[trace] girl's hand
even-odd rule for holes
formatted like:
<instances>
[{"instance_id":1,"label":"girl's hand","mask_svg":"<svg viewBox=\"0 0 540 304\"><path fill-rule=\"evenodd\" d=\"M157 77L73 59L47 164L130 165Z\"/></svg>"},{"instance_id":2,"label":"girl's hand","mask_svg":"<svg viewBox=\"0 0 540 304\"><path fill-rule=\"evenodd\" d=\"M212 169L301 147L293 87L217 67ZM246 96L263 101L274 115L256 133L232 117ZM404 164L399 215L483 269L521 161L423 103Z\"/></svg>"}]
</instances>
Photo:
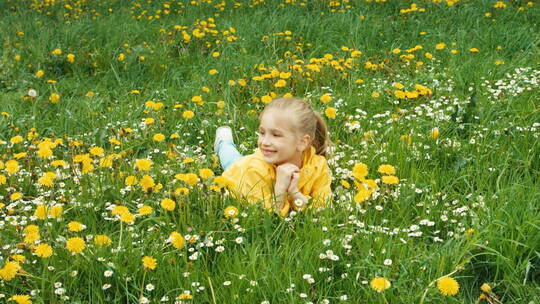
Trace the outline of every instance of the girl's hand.
<instances>
[{"instance_id":1,"label":"girl's hand","mask_svg":"<svg viewBox=\"0 0 540 304\"><path fill-rule=\"evenodd\" d=\"M298 182L300 174L296 172L295 171L292 176L291 182L288 189L288 195L293 199L294 203L293 202L293 207L295 210L299 210L304 208L308 202L308 198L299 191L298 186Z\"/></svg>"},{"instance_id":2,"label":"girl's hand","mask_svg":"<svg viewBox=\"0 0 540 304\"><path fill-rule=\"evenodd\" d=\"M277 166L276 171L276 183L274 189L276 196L285 194L291 191L288 190L294 190L297 188L298 176L294 183L292 183L294 179L294 174L299 175L300 170L297 166L289 163L287 163ZM294 186L291 189L291 183Z\"/></svg>"},{"instance_id":3,"label":"girl's hand","mask_svg":"<svg viewBox=\"0 0 540 304\"><path fill-rule=\"evenodd\" d=\"M290 184L287 190L288 194L292 195L293 196L297 193L299 192L298 187L298 182L300 175L300 173L298 172L293 172Z\"/></svg>"}]
</instances>

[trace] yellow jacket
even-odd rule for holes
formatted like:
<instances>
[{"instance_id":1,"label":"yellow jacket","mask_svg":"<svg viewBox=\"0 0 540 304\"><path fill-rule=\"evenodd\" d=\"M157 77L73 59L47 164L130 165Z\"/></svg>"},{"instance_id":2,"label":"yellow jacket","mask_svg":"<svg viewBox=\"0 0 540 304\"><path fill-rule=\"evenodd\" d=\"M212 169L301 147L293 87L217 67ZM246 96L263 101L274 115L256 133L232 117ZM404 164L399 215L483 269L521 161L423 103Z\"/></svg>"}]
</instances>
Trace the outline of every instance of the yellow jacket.
<instances>
[{"instance_id":1,"label":"yellow jacket","mask_svg":"<svg viewBox=\"0 0 540 304\"><path fill-rule=\"evenodd\" d=\"M223 172L222 176L233 182L228 186L233 194L246 200L251 203L262 203L265 208L272 209L274 188L276 175L276 166L268 163L264 160L261 152L257 149L253 154L238 159L233 165ZM304 154L298 185L298 190L309 198L314 200L310 206L317 207L322 207L326 206L326 202L331 196L331 173L325 157L320 155L315 154L315 149L311 146ZM280 212L281 215L286 215L292 209L296 209L293 203L289 198Z\"/></svg>"}]
</instances>

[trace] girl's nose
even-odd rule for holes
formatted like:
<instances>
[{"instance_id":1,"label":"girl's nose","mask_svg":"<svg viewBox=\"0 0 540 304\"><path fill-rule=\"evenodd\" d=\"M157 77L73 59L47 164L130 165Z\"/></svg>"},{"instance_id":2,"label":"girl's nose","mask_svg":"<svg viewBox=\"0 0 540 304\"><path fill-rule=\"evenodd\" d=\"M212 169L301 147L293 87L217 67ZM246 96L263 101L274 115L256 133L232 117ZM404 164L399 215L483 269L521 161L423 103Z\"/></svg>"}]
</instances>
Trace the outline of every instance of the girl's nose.
<instances>
[{"instance_id":1,"label":"girl's nose","mask_svg":"<svg viewBox=\"0 0 540 304\"><path fill-rule=\"evenodd\" d=\"M263 146L267 146L270 145L270 141L268 136L264 135L263 137L262 135L261 143Z\"/></svg>"}]
</instances>

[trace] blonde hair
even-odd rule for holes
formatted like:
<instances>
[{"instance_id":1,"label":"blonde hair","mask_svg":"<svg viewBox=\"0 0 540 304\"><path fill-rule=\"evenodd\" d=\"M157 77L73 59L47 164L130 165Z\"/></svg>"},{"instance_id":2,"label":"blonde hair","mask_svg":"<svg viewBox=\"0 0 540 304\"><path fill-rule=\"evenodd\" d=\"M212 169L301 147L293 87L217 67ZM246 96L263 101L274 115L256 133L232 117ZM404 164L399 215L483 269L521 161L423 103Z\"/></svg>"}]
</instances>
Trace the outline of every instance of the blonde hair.
<instances>
[{"instance_id":1,"label":"blonde hair","mask_svg":"<svg viewBox=\"0 0 540 304\"><path fill-rule=\"evenodd\" d=\"M313 110L309 104L303 100L298 98L277 98L267 105L264 110L260 113L259 120L266 111L273 109L280 110L293 114L294 119L292 120L294 131L303 135L309 135L311 138L311 144L315 149L317 154L321 155L328 158L329 155L327 149L331 143L327 127L325 122L319 113Z\"/></svg>"}]
</instances>

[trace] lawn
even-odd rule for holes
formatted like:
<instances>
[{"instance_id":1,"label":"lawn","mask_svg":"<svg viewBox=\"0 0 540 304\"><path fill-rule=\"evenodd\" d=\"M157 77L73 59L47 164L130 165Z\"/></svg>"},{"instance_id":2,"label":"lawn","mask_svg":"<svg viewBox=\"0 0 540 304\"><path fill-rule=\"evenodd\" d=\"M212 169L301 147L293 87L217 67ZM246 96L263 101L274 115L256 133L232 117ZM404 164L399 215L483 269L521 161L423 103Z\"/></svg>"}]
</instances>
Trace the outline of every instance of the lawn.
<instances>
[{"instance_id":1,"label":"lawn","mask_svg":"<svg viewBox=\"0 0 540 304\"><path fill-rule=\"evenodd\" d=\"M237 0L131 0L5 0L0 3L0 290L0 303L456 303L540 303L540 2L516 0L341 0ZM326 119L332 141L329 162L333 175L333 198L326 208L301 210L283 217L228 195L213 148L215 128L230 125L240 152L247 156L257 147L258 114L274 97L291 96L303 98Z\"/></svg>"}]
</instances>

